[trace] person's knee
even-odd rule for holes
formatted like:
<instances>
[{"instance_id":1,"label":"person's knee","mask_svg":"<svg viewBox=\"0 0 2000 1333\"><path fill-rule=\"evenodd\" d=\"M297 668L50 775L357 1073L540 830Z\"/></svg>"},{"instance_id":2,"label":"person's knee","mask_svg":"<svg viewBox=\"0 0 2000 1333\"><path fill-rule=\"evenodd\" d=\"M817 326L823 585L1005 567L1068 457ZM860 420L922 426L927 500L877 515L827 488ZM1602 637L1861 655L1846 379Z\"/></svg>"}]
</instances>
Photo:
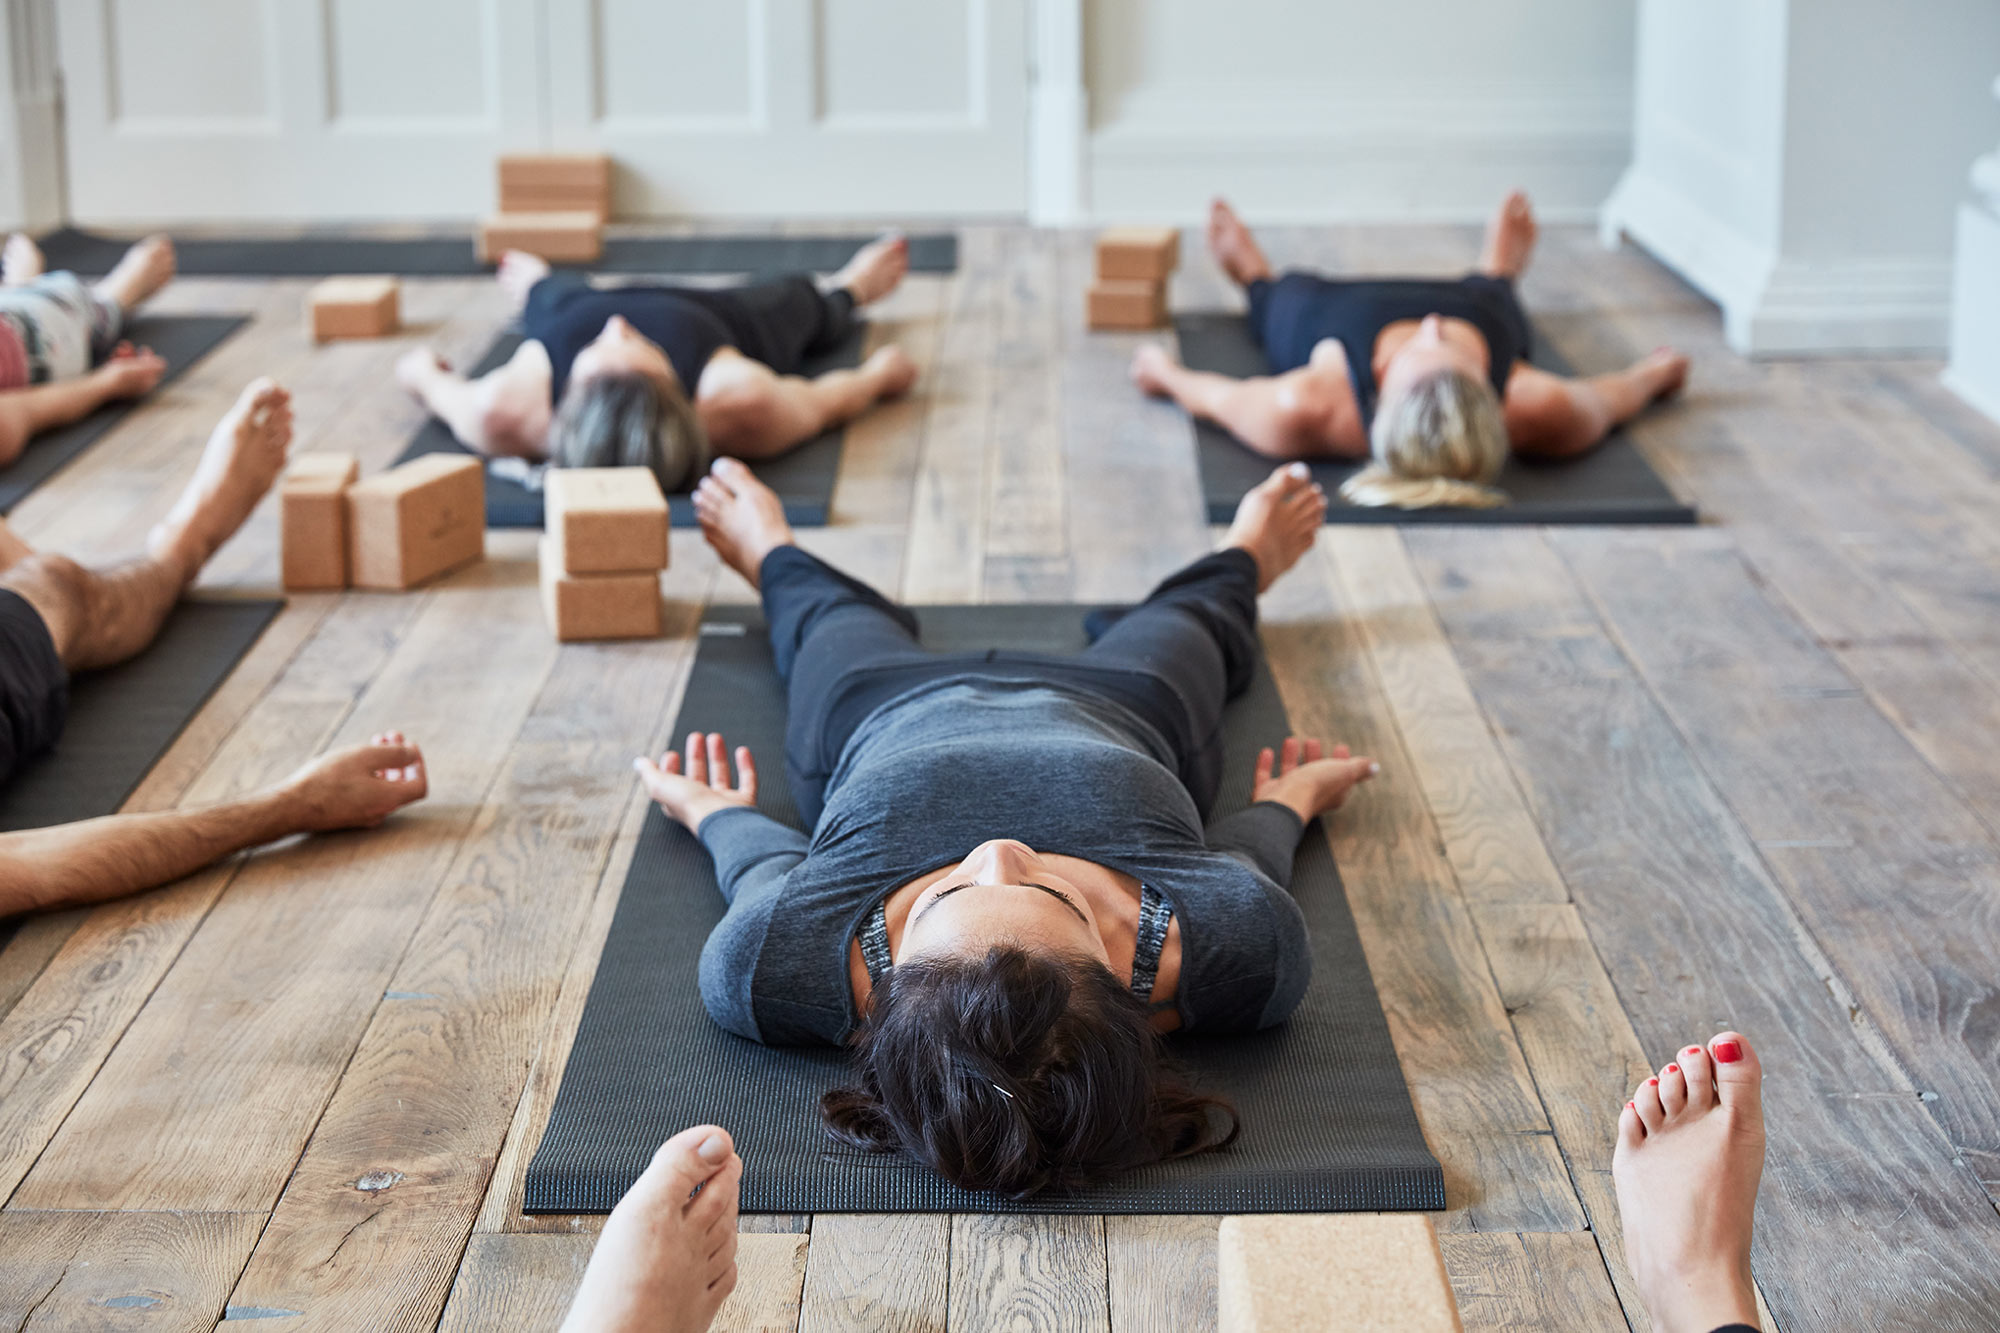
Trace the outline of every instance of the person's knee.
<instances>
[{"instance_id":1,"label":"person's knee","mask_svg":"<svg viewBox=\"0 0 2000 1333\"><path fill-rule=\"evenodd\" d=\"M37 552L9 566L0 576L0 585L25 599L43 619L59 655L66 659L75 641L90 621L94 584L90 571L69 557Z\"/></svg>"}]
</instances>

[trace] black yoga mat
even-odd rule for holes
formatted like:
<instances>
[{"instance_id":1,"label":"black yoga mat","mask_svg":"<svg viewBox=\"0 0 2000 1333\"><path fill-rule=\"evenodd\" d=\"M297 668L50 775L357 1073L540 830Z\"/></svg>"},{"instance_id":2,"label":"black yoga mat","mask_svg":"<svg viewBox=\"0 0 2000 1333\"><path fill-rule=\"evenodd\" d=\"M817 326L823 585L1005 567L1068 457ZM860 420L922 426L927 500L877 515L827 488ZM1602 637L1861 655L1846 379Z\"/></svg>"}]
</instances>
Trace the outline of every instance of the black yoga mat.
<instances>
[{"instance_id":1,"label":"black yoga mat","mask_svg":"<svg viewBox=\"0 0 2000 1333\"><path fill-rule=\"evenodd\" d=\"M0 832L41 827L116 813L285 604L277 600L214 599L184 601L169 619L154 643L137 657L115 667L80 675L71 682L69 718L56 748L21 768L0 790Z\"/></svg>"},{"instance_id":2,"label":"black yoga mat","mask_svg":"<svg viewBox=\"0 0 2000 1333\"><path fill-rule=\"evenodd\" d=\"M742 1206L750 1212L891 1211L1134 1213L1431 1210L1445 1207L1441 1170L1424 1143L1326 838L1316 828L1302 841L1291 886L1311 931L1315 973L1304 1002L1289 1024L1260 1034L1172 1040L1200 1086L1231 1097L1245 1125L1239 1141L1226 1152L1149 1167L1087 1192L1014 1201L960 1190L907 1160L844 1148L825 1136L815 1112L820 1093L844 1076L843 1054L824 1048L769 1048L732 1036L711 1022L697 993L697 963L705 937L723 914L710 859L694 837L649 811L545 1133L527 1172L526 1212L607 1212L642 1170L660 1141L692 1123L717 1122L733 1132L745 1161ZM764 756L761 807L778 819L795 820L783 774L784 697L756 611L710 608L675 734L696 726L716 729ZM1009 646L1058 653L1082 648L1084 608L1073 606L920 607L925 644L948 651ZM1268 670L1260 668L1255 685L1227 714L1229 751L1224 804L1241 808L1257 748L1286 732L1286 713Z\"/></svg>"},{"instance_id":3,"label":"black yoga mat","mask_svg":"<svg viewBox=\"0 0 2000 1333\"><path fill-rule=\"evenodd\" d=\"M291 237L176 237L177 272L192 276L283 277L386 273L407 276L459 276L491 272L493 266L479 261L469 235L398 238L311 234ZM599 260L573 267L600 272L647 273L737 273L828 272L841 268L869 236L699 235L662 237L607 237ZM107 236L65 227L40 240L48 266L94 276L108 272L135 238ZM911 271L948 274L957 267L957 237L952 232L910 235Z\"/></svg>"},{"instance_id":4,"label":"black yoga mat","mask_svg":"<svg viewBox=\"0 0 2000 1333\"><path fill-rule=\"evenodd\" d=\"M1699 521L1694 507L1677 499L1622 429L1584 457L1560 462L1536 462L1513 457L1495 484L1510 497L1510 504L1484 509L1445 507L1410 510L1349 505L1338 496L1338 486L1361 467L1359 463L1317 462L1310 466L1329 497L1327 524L1551 524L1632 525L1691 524ZM1215 422L1195 420L1197 462L1210 523L1228 523L1245 492L1269 475L1276 463L1251 451ZM1216 311L1175 316L1182 359L1189 367L1241 378L1270 374L1269 364L1243 316ZM1556 373L1571 373L1561 357L1539 333L1534 339L1533 364Z\"/></svg>"},{"instance_id":5,"label":"black yoga mat","mask_svg":"<svg viewBox=\"0 0 2000 1333\"><path fill-rule=\"evenodd\" d=\"M845 426L835 426L776 459L750 463L751 470L782 498L787 520L795 526L826 526L845 437ZM504 528L544 526L543 494L495 471L489 462L486 480L487 526ZM433 452L473 453L460 443L440 419L427 420L396 460L400 463ZM858 323L851 338L843 345L808 361L801 373L811 376L860 364L866 340L866 326ZM475 379L507 362L523 339L517 331L502 334L467 374ZM696 521L690 494L676 493L669 496L672 523L689 527Z\"/></svg>"},{"instance_id":6,"label":"black yoga mat","mask_svg":"<svg viewBox=\"0 0 2000 1333\"><path fill-rule=\"evenodd\" d=\"M16 462L0 470L0 515L11 511L26 495L123 420L133 408L144 402L144 398L107 403L84 419L34 437ZM130 322L125 337L136 345L146 345L163 357L168 365L160 383L170 382L249 321L246 315L141 315Z\"/></svg>"}]
</instances>

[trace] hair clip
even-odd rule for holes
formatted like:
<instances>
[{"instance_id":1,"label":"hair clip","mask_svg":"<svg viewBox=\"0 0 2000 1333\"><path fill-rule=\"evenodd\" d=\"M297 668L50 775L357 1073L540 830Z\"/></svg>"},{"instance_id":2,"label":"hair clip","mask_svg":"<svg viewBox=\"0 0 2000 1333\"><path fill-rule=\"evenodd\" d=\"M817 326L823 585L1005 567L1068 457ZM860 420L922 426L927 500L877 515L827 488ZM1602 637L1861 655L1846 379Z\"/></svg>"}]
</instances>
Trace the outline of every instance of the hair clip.
<instances>
[{"instance_id":1,"label":"hair clip","mask_svg":"<svg viewBox=\"0 0 2000 1333\"><path fill-rule=\"evenodd\" d=\"M1005 1097L1010 1101L1015 1099L1014 1095L996 1082L991 1085Z\"/></svg>"}]
</instances>

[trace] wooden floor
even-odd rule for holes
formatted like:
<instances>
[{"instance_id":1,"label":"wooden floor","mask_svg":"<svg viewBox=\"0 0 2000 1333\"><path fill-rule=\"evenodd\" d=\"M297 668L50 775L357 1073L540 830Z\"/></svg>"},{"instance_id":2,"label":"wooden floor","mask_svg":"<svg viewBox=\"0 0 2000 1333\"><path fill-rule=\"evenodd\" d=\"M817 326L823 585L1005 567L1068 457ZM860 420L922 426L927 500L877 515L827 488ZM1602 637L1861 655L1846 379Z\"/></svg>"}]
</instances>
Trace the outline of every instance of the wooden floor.
<instances>
[{"instance_id":1,"label":"wooden floor","mask_svg":"<svg viewBox=\"0 0 2000 1333\"><path fill-rule=\"evenodd\" d=\"M2000 431L1941 391L1932 361L1745 362L1722 348L1716 311L1646 258L1552 228L1524 289L1543 329L1586 371L1674 341L1696 357L1689 398L1636 428L1642 449L1709 523L1683 530L1326 529L1315 553L1266 597L1269 649L1296 721L1380 757L1384 776L1328 826L1416 1105L1449 1184L1444 1248L1469 1328L1644 1329L1620 1244L1608 1166L1614 1113L1647 1069L1724 1025L1750 1033L1769 1070L1770 1141L1755 1267L1779 1329L2000 1329ZM0 955L0 1327L327 1330L552 1328L601 1220L523 1217L519 1194L628 861L642 801L627 766L638 737L659 748L675 715L700 605L748 597L695 540L676 534L665 642L558 648L541 625L529 538L494 532L487 562L415 595L299 595L145 784L135 809L207 802L277 779L314 751L399 726L428 749L432 798L381 830L271 849L130 902L31 922ZM1184 418L1131 392L1122 372L1136 339L1081 331L1086 239L1019 228L970 228L956 276L911 278L877 323L925 368L921 391L852 428L831 525L804 544L914 601L1125 599L1208 545ZM754 1217L728 1328L1188 1330L1214 1324L1213 1218ZM499 295L483 280L406 282L409 338L314 347L303 336L302 281L181 280L162 308L254 311L257 320L16 511L23 536L74 553L130 548L188 473L207 427L254 374L292 386L303 448L342 448L384 465L421 419L388 378L394 356L418 337L470 360L503 321ZM1354 271L1452 270L1477 250L1469 228L1272 232L1274 258ZM263 590L275 583L275 513L268 503L210 569L213 586ZM1182 308L1227 299L1199 257L1176 282Z\"/></svg>"}]
</instances>

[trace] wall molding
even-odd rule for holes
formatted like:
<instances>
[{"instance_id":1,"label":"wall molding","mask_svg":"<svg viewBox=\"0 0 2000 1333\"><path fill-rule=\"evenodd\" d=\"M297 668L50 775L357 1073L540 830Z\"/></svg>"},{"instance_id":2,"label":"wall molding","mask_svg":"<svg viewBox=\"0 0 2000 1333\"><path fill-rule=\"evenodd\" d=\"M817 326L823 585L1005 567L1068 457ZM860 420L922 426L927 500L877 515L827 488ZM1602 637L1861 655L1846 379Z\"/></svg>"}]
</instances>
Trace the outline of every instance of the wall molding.
<instances>
[{"instance_id":1,"label":"wall molding","mask_svg":"<svg viewBox=\"0 0 2000 1333\"><path fill-rule=\"evenodd\" d=\"M1767 356L1853 352L1936 352L1946 345L1951 310L1952 264L1931 256L1883 256L1814 261L1785 257L1753 242L1678 191L1659 183L1636 164L1628 170L1602 209L1600 236L1609 245L1626 235L1722 306L1728 344L1744 355Z\"/></svg>"},{"instance_id":2,"label":"wall molding","mask_svg":"<svg viewBox=\"0 0 2000 1333\"><path fill-rule=\"evenodd\" d=\"M55 18L52 0L0 0L5 9L0 14L0 229L38 230L59 224L65 215L62 163L61 88L55 49Z\"/></svg>"}]
</instances>

